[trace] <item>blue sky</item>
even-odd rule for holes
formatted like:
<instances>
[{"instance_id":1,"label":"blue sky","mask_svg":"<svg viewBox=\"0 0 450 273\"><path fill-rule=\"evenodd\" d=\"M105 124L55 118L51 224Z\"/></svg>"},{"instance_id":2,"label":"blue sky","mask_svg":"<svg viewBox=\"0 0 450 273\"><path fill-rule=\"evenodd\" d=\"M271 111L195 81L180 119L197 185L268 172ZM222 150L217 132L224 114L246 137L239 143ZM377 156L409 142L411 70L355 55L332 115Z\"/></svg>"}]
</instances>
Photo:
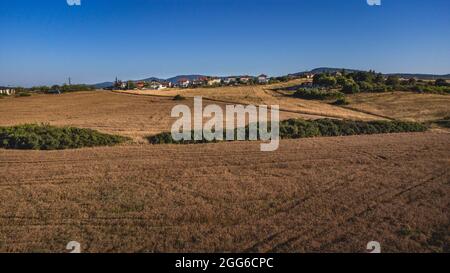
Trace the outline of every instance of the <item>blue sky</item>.
<instances>
[{"instance_id":1,"label":"blue sky","mask_svg":"<svg viewBox=\"0 0 450 273\"><path fill-rule=\"evenodd\" d=\"M81 0L82 5L77 7L68 6L65 0L1 0L0 8L0 85L20 85L63 84L70 75L75 83L93 83L113 80L117 76L122 79L138 79L151 76L168 77L180 74L200 74L217 75L265 73L271 75L281 75L326 66L376 70L387 73L402 72L450 74L450 0L381 0L382 5L378 7L367 6L366 0Z\"/></svg>"}]
</instances>

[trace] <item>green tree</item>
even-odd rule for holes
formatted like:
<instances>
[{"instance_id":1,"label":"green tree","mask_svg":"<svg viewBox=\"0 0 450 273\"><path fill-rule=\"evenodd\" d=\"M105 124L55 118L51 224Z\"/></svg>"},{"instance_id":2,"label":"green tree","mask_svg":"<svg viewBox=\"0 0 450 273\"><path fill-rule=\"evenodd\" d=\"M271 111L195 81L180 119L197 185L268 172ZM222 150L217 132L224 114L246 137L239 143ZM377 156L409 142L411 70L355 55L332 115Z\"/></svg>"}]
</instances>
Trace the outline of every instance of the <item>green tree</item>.
<instances>
[{"instance_id":1,"label":"green tree","mask_svg":"<svg viewBox=\"0 0 450 273\"><path fill-rule=\"evenodd\" d=\"M400 78L398 76L392 75L388 77L386 81L386 84L390 86L398 86L400 83Z\"/></svg>"},{"instance_id":2,"label":"green tree","mask_svg":"<svg viewBox=\"0 0 450 273\"><path fill-rule=\"evenodd\" d=\"M447 86L448 84L446 80L444 79L437 79L435 82L435 86Z\"/></svg>"},{"instance_id":3,"label":"green tree","mask_svg":"<svg viewBox=\"0 0 450 273\"><path fill-rule=\"evenodd\" d=\"M136 88L136 84L132 81L128 81L127 84L127 89L135 89Z\"/></svg>"}]
</instances>

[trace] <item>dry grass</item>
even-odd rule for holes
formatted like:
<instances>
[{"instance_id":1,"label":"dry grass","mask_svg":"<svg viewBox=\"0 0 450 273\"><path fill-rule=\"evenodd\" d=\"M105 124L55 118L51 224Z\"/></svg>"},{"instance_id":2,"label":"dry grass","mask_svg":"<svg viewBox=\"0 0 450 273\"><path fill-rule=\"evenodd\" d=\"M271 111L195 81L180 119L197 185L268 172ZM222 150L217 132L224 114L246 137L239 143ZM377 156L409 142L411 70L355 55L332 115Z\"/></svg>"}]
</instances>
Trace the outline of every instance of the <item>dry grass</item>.
<instances>
[{"instance_id":1,"label":"dry grass","mask_svg":"<svg viewBox=\"0 0 450 273\"><path fill-rule=\"evenodd\" d=\"M219 252L225 251L276 252L331 251L340 252L363 252L368 241L378 240L386 252L449 251L450 163L450 133L426 133L292 140L283 140L278 151L271 153L259 153L259 142L241 142L182 146L137 144L109 147L47 152L0 150L0 252L64 252L67 241L81 241L83 251L88 252ZM53 125L69 125L132 137L138 142L146 135L167 131L171 125L170 110L177 103L192 105L192 98L180 102L172 101L173 95L180 92L189 97L199 94L222 100L270 104L279 103L283 107L349 118L373 119L378 117L317 102L290 99L263 87L230 88L160 91L170 97L158 97L100 92L85 92L60 95L40 95L22 98L7 98L0 100L0 126L34 122L47 122ZM448 101L441 97L399 94L406 107L384 93L378 100L376 94L353 96L351 106L358 107L357 99L371 98L380 104L361 103L362 110L379 110L381 114L420 119L412 109L428 109L423 119L430 119L448 110ZM281 118L302 117L313 118L317 117L282 111ZM436 104L424 103L436 99Z\"/></svg>"},{"instance_id":2,"label":"dry grass","mask_svg":"<svg viewBox=\"0 0 450 273\"><path fill-rule=\"evenodd\" d=\"M279 105L281 110L299 113L310 116L307 118L321 118L326 117L352 119L365 120L372 120L381 119L379 117L357 111L346 109L328 104L323 102L299 99L285 96L273 90L275 89L299 84L302 80L296 80L287 83L272 85L227 87L213 88L180 89L158 90L143 90L121 91L124 93L173 97L178 94L187 97L201 96L208 99L224 102L245 104L264 105Z\"/></svg>"},{"instance_id":3,"label":"dry grass","mask_svg":"<svg viewBox=\"0 0 450 273\"><path fill-rule=\"evenodd\" d=\"M393 93L361 94L353 95L348 97L350 103L349 108L366 111L380 115L388 116L397 119L413 121L427 121L440 119L450 115L450 95L423 94L404 92L395 92Z\"/></svg>"},{"instance_id":4,"label":"dry grass","mask_svg":"<svg viewBox=\"0 0 450 273\"><path fill-rule=\"evenodd\" d=\"M178 104L185 104L193 108L193 100L189 99L181 102L172 100L172 98L139 96L120 94L104 91L96 92L83 92L58 95L39 95L23 98L7 98L0 101L0 126L8 126L29 123L49 123L55 126L62 126L66 125L83 128L91 128L105 133L116 134L130 137L139 142L144 142L144 137L153 134L169 131L174 121L170 116L172 108ZM308 117L300 114L285 112L280 114L281 119ZM225 103L213 102L223 107ZM208 105L208 101L204 101L204 106Z\"/></svg>"},{"instance_id":5,"label":"dry grass","mask_svg":"<svg viewBox=\"0 0 450 273\"><path fill-rule=\"evenodd\" d=\"M165 146L138 145L49 152L0 150L0 252L21 252L40 251L63 252L68 241L80 241L84 252L220 252L224 251L277 252L331 251L342 252L364 252L367 241L380 240L384 252L449 251L449 189L450 134L426 133L295 140L283 140L279 150L273 153L259 153L259 143L226 143L207 145Z\"/></svg>"},{"instance_id":6,"label":"dry grass","mask_svg":"<svg viewBox=\"0 0 450 273\"><path fill-rule=\"evenodd\" d=\"M428 94L422 94L406 92L382 93L363 93L355 95L349 95L348 98L351 104L345 107L334 106L322 101L305 100L283 95L283 93L275 90L300 84L303 80L296 80L287 83L263 86L246 86L214 88L184 89L174 89L159 91L154 90L132 91L123 91L127 93L146 95L166 96L171 97L180 94L186 97L202 96L213 100L236 103L249 104L254 104L279 105L282 110L299 113L307 115L311 118L327 117L345 119L364 120L397 119L422 122L442 118L450 114L450 96L446 95Z\"/></svg>"}]
</instances>

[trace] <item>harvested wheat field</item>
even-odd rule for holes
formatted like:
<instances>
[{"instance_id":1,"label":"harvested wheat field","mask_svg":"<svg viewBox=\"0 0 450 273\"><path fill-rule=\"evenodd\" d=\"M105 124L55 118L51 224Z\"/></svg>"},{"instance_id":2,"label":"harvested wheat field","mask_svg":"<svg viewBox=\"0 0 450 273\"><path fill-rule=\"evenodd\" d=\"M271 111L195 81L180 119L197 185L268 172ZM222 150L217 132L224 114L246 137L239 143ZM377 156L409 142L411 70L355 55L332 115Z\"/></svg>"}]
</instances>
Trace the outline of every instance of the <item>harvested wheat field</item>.
<instances>
[{"instance_id":1,"label":"harvested wheat field","mask_svg":"<svg viewBox=\"0 0 450 273\"><path fill-rule=\"evenodd\" d=\"M365 120L396 119L422 122L439 119L450 115L450 96L446 95L432 94L423 94L408 92L378 93L363 93L355 95L346 95L350 102L350 106L335 106L325 101L300 99L289 96L290 92L284 92L278 89L297 86L303 81L295 80L283 84L210 88L155 90L140 90L120 91L117 93L122 93L154 97L172 97L178 94L188 97L200 96L211 101L223 103L227 103L265 105L279 105L281 110L287 113L293 113L302 114L304 117L312 119L325 117L330 118L360 120Z\"/></svg>"},{"instance_id":2,"label":"harvested wheat field","mask_svg":"<svg viewBox=\"0 0 450 273\"><path fill-rule=\"evenodd\" d=\"M369 120L380 120L379 116L357 110L347 109L340 107L331 105L325 102L301 99L285 96L273 90L280 88L295 85L300 81L293 81L281 85L225 87L213 88L179 89L161 90L141 90L121 91L118 93L123 93L139 95L145 95L165 97L172 97L178 94L187 97L201 96L206 99L217 102L237 104L272 105L279 105L281 110L285 112L296 113L306 115L310 118L326 117L331 118Z\"/></svg>"},{"instance_id":3,"label":"harvested wheat field","mask_svg":"<svg viewBox=\"0 0 450 273\"><path fill-rule=\"evenodd\" d=\"M381 242L383 252L449 252L450 232L449 210L450 206L450 133L418 133L293 140L283 140L278 151L271 153L259 152L259 142L241 142L200 145L136 145L47 152L0 150L0 252L64 252L68 241L80 241L83 252L307 252L364 252L367 242L374 240Z\"/></svg>"},{"instance_id":4,"label":"harvested wheat field","mask_svg":"<svg viewBox=\"0 0 450 273\"><path fill-rule=\"evenodd\" d=\"M440 119L450 115L450 95L428 94L423 94L408 92L394 92L392 93L387 93L359 94L349 96L350 105L347 107L353 110L369 112L375 114L382 115L397 119L416 121L420 121L420 122Z\"/></svg>"},{"instance_id":5,"label":"harvested wheat field","mask_svg":"<svg viewBox=\"0 0 450 273\"><path fill-rule=\"evenodd\" d=\"M78 92L59 95L35 95L31 97L17 98L8 98L0 100L0 126L8 126L29 123L48 123L55 126L70 126L94 129L104 133L117 134L133 138L137 142L145 142L144 137L170 130L175 118L171 118L171 109L178 104L186 104L193 110L193 99L189 98L183 101L175 101L170 97L141 96L103 91L95 92ZM280 119L297 118L312 118L317 117L290 112L280 111ZM203 100L204 107L212 102L224 108L226 103Z\"/></svg>"}]
</instances>

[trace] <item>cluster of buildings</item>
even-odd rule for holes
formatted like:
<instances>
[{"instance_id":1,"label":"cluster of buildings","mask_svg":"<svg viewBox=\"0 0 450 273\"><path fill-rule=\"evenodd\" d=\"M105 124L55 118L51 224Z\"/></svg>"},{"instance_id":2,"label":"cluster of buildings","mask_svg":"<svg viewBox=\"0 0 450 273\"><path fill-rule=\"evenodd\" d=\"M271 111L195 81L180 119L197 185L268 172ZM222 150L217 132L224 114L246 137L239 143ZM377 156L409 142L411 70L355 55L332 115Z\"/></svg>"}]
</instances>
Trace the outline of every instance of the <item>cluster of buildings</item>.
<instances>
[{"instance_id":1,"label":"cluster of buildings","mask_svg":"<svg viewBox=\"0 0 450 273\"><path fill-rule=\"evenodd\" d=\"M232 86L250 84L265 84L269 83L270 78L266 75L262 74L256 77L250 76L213 77L204 76L193 79L191 78L182 78L178 79L175 83L168 81L157 80L145 81L127 81L129 82L121 81L116 79L112 88L120 90L140 89L159 90L163 90L169 88L191 88L204 87L227 86Z\"/></svg>"},{"instance_id":2,"label":"cluster of buildings","mask_svg":"<svg viewBox=\"0 0 450 273\"><path fill-rule=\"evenodd\" d=\"M200 77L192 80L188 78L182 78L177 81L172 87L185 88L208 87L221 86L234 86L244 84L254 83L259 84L265 84L269 83L270 78L266 75L262 74L257 77L249 76L241 76L221 77L223 78L217 77Z\"/></svg>"},{"instance_id":3,"label":"cluster of buildings","mask_svg":"<svg viewBox=\"0 0 450 273\"><path fill-rule=\"evenodd\" d=\"M0 95L14 95L16 93L15 89L8 87L0 87Z\"/></svg>"}]
</instances>

